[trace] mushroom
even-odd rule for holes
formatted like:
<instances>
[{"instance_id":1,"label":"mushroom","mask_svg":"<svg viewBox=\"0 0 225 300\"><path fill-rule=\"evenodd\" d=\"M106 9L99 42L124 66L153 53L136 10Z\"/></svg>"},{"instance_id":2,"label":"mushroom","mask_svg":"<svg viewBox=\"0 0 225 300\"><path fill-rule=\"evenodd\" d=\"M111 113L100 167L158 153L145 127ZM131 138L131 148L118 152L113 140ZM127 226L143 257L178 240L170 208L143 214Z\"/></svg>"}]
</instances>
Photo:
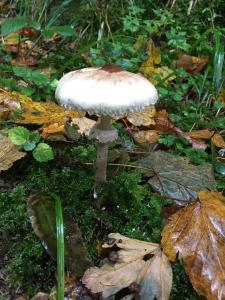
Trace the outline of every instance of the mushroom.
<instances>
[{"instance_id":1,"label":"mushroom","mask_svg":"<svg viewBox=\"0 0 225 300\"><path fill-rule=\"evenodd\" d=\"M115 65L108 65L101 67L94 67L86 68L70 72L64 75L60 80L57 87L55 95L59 103L67 109L85 111L90 115L94 114L99 116L98 122L92 129L89 136L98 140L97 149L97 155L95 165L95 191L106 181L106 177L108 150L108 144L116 139L118 135L116 129L112 127L112 117L118 115L126 115L130 113L142 111L145 107L156 103L158 99L157 89L143 76L126 71Z\"/></svg>"}]
</instances>

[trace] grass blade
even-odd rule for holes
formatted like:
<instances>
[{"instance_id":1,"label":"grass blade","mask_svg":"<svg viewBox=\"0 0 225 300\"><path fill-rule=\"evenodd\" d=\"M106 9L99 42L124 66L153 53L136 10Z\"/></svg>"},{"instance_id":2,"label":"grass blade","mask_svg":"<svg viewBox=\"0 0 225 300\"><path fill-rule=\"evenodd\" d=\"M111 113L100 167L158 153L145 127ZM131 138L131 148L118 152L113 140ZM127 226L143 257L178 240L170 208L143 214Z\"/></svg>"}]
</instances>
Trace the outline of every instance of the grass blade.
<instances>
[{"instance_id":1,"label":"grass blade","mask_svg":"<svg viewBox=\"0 0 225 300\"><path fill-rule=\"evenodd\" d=\"M64 263L64 228L62 211L61 202L60 198L56 195L52 194L54 195L52 195L56 202L56 226L57 246L57 300L64 300L64 268L65 270Z\"/></svg>"}]
</instances>

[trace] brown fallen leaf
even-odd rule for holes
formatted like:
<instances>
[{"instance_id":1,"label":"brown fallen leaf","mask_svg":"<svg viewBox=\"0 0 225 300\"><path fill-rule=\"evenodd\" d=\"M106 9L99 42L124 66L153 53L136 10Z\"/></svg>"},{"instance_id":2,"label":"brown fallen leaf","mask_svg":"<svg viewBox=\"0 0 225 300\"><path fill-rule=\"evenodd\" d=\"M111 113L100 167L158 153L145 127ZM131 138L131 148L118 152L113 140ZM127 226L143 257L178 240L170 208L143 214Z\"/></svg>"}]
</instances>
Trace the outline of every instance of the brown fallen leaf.
<instances>
[{"instance_id":1,"label":"brown fallen leaf","mask_svg":"<svg viewBox=\"0 0 225 300\"><path fill-rule=\"evenodd\" d=\"M94 267L87 270L82 278L82 282L90 289L92 293L102 293L102 297L106 298L116 294L119 291L124 288L129 287L130 291L138 293L138 299L148 300L152 300L156 298L160 300L168 300L172 284L172 270L169 262L166 256L161 251L158 244L151 243L129 238L117 233L111 233L109 236L109 241L101 246L104 248L111 249L115 249L115 246L120 250L116 251L112 251L117 260L114 264L108 260L104 264L101 268ZM131 299L134 294L129 294L122 299ZM155 255L146 261L146 255Z\"/></svg>"},{"instance_id":2,"label":"brown fallen leaf","mask_svg":"<svg viewBox=\"0 0 225 300\"><path fill-rule=\"evenodd\" d=\"M26 153L24 152L19 151L18 147L11 142L10 139L3 134L0 133L0 172L3 171L7 170L12 166L14 162L20 159L26 155Z\"/></svg>"},{"instance_id":3,"label":"brown fallen leaf","mask_svg":"<svg viewBox=\"0 0 225 300\"><path fill-rule=\"evenodd\" d=\"M133 113L127 116L127 120L132 124L136 126L146 126L153 125L155 124L154 115L156 114L156 110L154 105L152 105L148 107L142 112L137 113Z\"/></svg>"},{"instance_id":4,"label":"brown fallen leaf","mask_svg":"<svg viewBox=\"0 0 225 300\"><path fill-rule=\"evenodd\" d=\"M191 138L212 139L211 140L211 142L216 146L219 148L225 148L225 141L223 137L219 133L215 133L215 131L211 131L207 129L203 129L201 130L197 130L187 133Z\"/></svg>"},{"instance_id":5,"label":"brown fallen leaf","mask_svg":"<svg viewBox=\"0 0 225 300\"><path fill-rule=\"evenodd\" d=\"M162 233L162 242L163 251L171 261L175 261L177 255L183 259L186 271L194 288L200 295L204 295L209 300L225 300L225 235L225 198L220 192L210 192L206 190L198 193L199 201L180 210L170 217L170 222L165 227Z\"/></svg>"},{"instance_id":6,"label":"brown fallen leaf","mask_svg":"<svg viewBox=\"0 0 225 300\"><path fill-rule=\"evenodd\" d=\"M180 54L178 58L174 63L177 69L178 68L182 68L186 69L189 73L194 74L202 71L207 63L208 61L208 56L198 57L192 56L185 54Z\"/></svg>"},{"instance_id":7,"label":"brown fallen leaf","mask_svg":"<svg viewBox=\"0 0 225 300\"><path fill-rule=\"evenodd\" d=\"M141 144L144 143L151 143L149 144L155 143L159 140L160 136L156 130L145 130L133 131L128 129L128 131L129 131L136 142Z\"/></svg>"},{"instance_id":8,"label":"brown fallen leaf","mask_svg":"<svg viewBox=\"0 0 225 300\"><path fill-rule=\"evenodd\" d=\"M165 110L160 111L156 112L154 119L155 119L155 124L156 125L152 126L152 129L162 132L168 133L172 135L178 136L178 137L186 139L192 146L193 148L197 149L201 149L205 150L207 147L207 146L204 141L202 141L199 139L195 139L191 137L186 133L184 132L179 128L174 126L174 125L170 119L169 120L168 112Z\"/></svg>"}]
</instances>

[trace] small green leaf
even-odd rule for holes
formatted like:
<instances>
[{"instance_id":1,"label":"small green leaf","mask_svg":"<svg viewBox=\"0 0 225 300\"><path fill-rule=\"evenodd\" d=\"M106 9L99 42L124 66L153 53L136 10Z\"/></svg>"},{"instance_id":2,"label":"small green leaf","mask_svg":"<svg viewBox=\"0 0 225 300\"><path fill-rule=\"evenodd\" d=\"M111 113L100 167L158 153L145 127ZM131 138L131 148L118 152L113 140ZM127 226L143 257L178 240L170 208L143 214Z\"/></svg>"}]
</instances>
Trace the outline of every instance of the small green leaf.
<instances>
[{"instance_id":1,"label":"small green leaf","mask_svg":"<svg viewBox=\"0 0 225 300\"><path fill-rule=\"evenodd\" d=\"M35 142L28 141L24 143L26 144L23 145L25 151L31 151L35 148L36 144Z\"/></svg>"},{"instance_id":2,"label":"small green leaf","mask_svg":"<svg viewBox=\"0 0 225 300\"><path fill-rule=\"evenodd\" d=\"M37 30L41 29L40 28L40 23L23 16L18 16L14 18L8 18L2 23L1 28L1 34L4 36L8 35L9 33L14 32L23 28L24 27L29 26L34 28Z\"/></svg>"},{"instance_id":3,"label":"small green leaf","mask_svg":"<svg viewBox=\"0 0 225 300\"><path fill-rule=\"evenodd\" d=\"M35 149L33 151L33 156L37 161L42 162L46 162L54 158L53 150L52 149L48 144L44 143L39 143Z\"/></svg>"},{"instance_id":4,"label":"small green leaf","mask_svg":"<svg viewBox=\"0 0 225 300\"><path fill-rule=\"evenodd\" d=\"M13 144L18 145L24 145L29 139L30 134L29 130L24 127L20 126L16 127L9 129L8 134L9 132L9 137Z\"/></svg>"},{"instance_id":5,"label":"small green leaf","mask_svg":"<svg viewBox=\"0 0 225 300\"><path fill-rule=\"evenodd\" d=\"M27 67L21 66L15 66L15 64L12 68L15 75L24 79L24 80L28 80L32 82L37 85L44 85L44 86L50 83L50 81L47 75L43 73L38 70L33 70Z\"/></svg>"},{"instance_id":6,"label":"small green leaf","mask_svg":"<svg viewBox=\"0 0 225 300\"><path fill-rule=\"evenodd\" d=\"M40 138L40 134L37 132L31 132L30 135L29 140L30 142L34 142L35 144L39 142Z\"/></svg>"},{"instance_id":7,"label":"small green leaf","mask_svg":"<svg viewBox=\"0 0 225 300\"><path fill-rule=\"evenodd\" d=\"M49 27L42 31L42 36L43 34L44 38L50 39L55 35L53 34L57 33L65 37L67 37L74 36L75 32L74 29L69 26L51 26L53 27Z\"/></svg>"}]
</instances>

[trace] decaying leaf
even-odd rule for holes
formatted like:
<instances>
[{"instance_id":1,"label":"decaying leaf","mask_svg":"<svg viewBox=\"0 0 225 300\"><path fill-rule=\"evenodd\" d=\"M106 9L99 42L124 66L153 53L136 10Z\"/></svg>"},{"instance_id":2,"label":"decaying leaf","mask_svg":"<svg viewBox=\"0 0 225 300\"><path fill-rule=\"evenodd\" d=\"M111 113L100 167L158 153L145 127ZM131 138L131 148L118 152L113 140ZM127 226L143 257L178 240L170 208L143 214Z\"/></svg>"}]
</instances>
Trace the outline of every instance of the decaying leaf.
<instances>
[{"instance_id":1,"label":"decaying leaf","mask_svg":"<svg viewBox=\"0 0 225 300\"><path fill-rule=\"evenodd\" d=\"M148 107L142 112L137 113L133 113L127 116L127 120L132 124L136 126L145 126L154 125L155 123L154 116L156 112L155 106L153 105L152 105Z\"/></svg>"},{"instance_id":2,"label":"decaying leaf","mask_svg":"<svg viewBox=\"0 0 225 300\"><path fill-rule=\"evenodd\" d=\"M156 130L143 130L135 131L129 130L129 131L136 142L141 144L144 143L151 143L149 144L155 143L159 140L160 136Z\"/></svg>"},{"instance_id":3,"label":"decaying leaf","mask_svg":"<svg viewBox=\"0 0 225 300\"><path fill-rule=\"evenodd\" d=\"M153 78L156 76L154 75L159 75L160 80L166 79L166 82L170 81L175 79L175 77L172 73L174 72L166 66L158 67L154 66L159 64L161 63L161 59L160 48L158 47L154 47L152 42L150 41L148 44L148 57L146 61L142 64L140 68L140 72L144 74L153 84L157 84L157 80Z\"/></svg>"},{"instance_id":4,"label":"decaying leaf","mask_svg":"<svg viewBox=\"0 0 225 300\"><path fill-rule=\"evenodd\" d=\"M169 262L166 256L161 251L158 244L151 243L129 238L117 233L111 233L109 236L109 242L102 245L103 248L114 249L116 245L118 251L113 255L117 258L114 264L108 259L101 268L94 267L87 270L82 278L82 282L94 293L102 293L102 297L106 298L116 294L117 292L126 287L129 287L131 292L135 290L139 299L147 300L152 300L156 298L162 300L168 300L172 284L172 270ZM153 257L147 260L142 259L148 255L154 255ZM128 294L125 299L132 299L133 294Z\"/></svg>"},{"instance_id":5,"label":"decaying leaf","mask_svg":"<svg viewBox=\"0 0 225 300\"><path fill-rule=\"evenodd\" d=\"M56 123L63 124L64 122L64 118L68 116L72 118L80 117L84 116L85 113L68 110L66 110L60 106L54 103L36 102L32 101L29 97L21 95L15 92L7 92L0 90L0 102L3 102L4 99L7 99L7 103L11 102L20 105L21 109L21 114L18 116L14 116L13 122L17 123L26 124L39 124L39 125Z\"/></svg>"},{"instance_id":6,"label":"decaying leaf","mask_svg":"<svg viewBox=\"0 0 225 300\"><path fill-rule=\"evenodd\" d=\"M176 67L178 68L182 68L186 69L189 73L194 74L203 70L208 61L208 56L198 57L192 56L185 54L180 54L177 61L174 62Z\"/></svg>"},{"instance_id":7,"label":"decaying leaf","mask_svg":"<svg viewBox=\"0 0 225 300\"><path fill-rule=\"evenodd\" d=\"M24 152L19 151L18 147L12 143L10 139L0 132L0 172L3 171L7 170L12 166L14 162L20 159L26 155L26 153Z\"/></svg>"},{"instance_id":8,"label":"decaying leaf","mask_svg":"<svg viewBox=\"0 0 225 300\"><path fill-rule=\"evenodd\" d=\"M198 193L199 201L180 210L170 217L170 222L165 227L162 233L162 244L164 252L172 262L176 259L176 255L183 259L185 265L185 269L189 276L193 286L200 295L204 295L209 300L225 300L225 235L225 199L220 192L210 192L206 190Z\"/></svg>"},{"instance_id":9,"label":"decaying leaf","mask_svg":"<svg viewBox=\"0 0 225 300\"><path fill-rule=\"evenodd\" d=\"M56 257L56 236L55 213L55 205L54 200L47 196L40 194L34 194L29 197L27 204L28 212L34 232L45 244L50 255L55 259ZM82 237L81 232L78 226L70 215L64 214L65 242L65 263L75 276L82 276L85 270L92 265L88 258L87 254Z\"/></svg>"},{"instance_id":10,"label":"decaying leaf","mask_svg":"<svg viewBox=\"0 0 225 300\"><path fill-rule=\"evenodd\" d=\"M225 148L225 141L223 137L218 133L214 132L216 131L211 131L207 129L204 129L200 130L196 130L188 133L188 135L192 138L210 139L213 144L219 148Z\"/></svg>"},{"instance_id":11,"label":"decaying leaf","mask_svg":"<svg viewBox=\"0 0 225 300\"><path fill-rule=\"evenodd\" d=\"M190 164L187 158L182 157L165 152L161 151L151 153L146 157L136 162L136 165L143 167L144 172L150 177L148 182L149 182L153 189L171 199L180 205L185 205L189 202L197 198L197 193L204 189L215 190L215 182L212 165L208 163L205 163L199 166L197 166Z\"/></svg>"},{"instance_id":12,"label":"decaying leaf","mask_svg":"<svg viewBox=\"0 0 225 300\"><path fill-rule=\"evenodd\" d=\"M187 133L183 132L180 128L174 126L174 125L170 119L169 120L168 112L165 110L164 110L156 112L154 119L155 117L155 125L151 128L161 132L165 132L187 140L192 146L193 148L197 149L201 149L205 150L207 147L207 146L204 142L199 139L194 138L190 137Z\"/></svg>"},{"instance_id":13,"label":"decaying leaf","mask_svg":"<svg viewBox=\"0 0 225 300\"><path fill-rule=\"evenodd\" d=\"M173 275L171 266L167 257L160 249L153 257L146 262L144 267L140 273L138 280L140 287L139 295L141 300L153 300L156 298L162 300L169 299L170 293L172 286L172 279Z\"/></svg>"}]
</instances>

